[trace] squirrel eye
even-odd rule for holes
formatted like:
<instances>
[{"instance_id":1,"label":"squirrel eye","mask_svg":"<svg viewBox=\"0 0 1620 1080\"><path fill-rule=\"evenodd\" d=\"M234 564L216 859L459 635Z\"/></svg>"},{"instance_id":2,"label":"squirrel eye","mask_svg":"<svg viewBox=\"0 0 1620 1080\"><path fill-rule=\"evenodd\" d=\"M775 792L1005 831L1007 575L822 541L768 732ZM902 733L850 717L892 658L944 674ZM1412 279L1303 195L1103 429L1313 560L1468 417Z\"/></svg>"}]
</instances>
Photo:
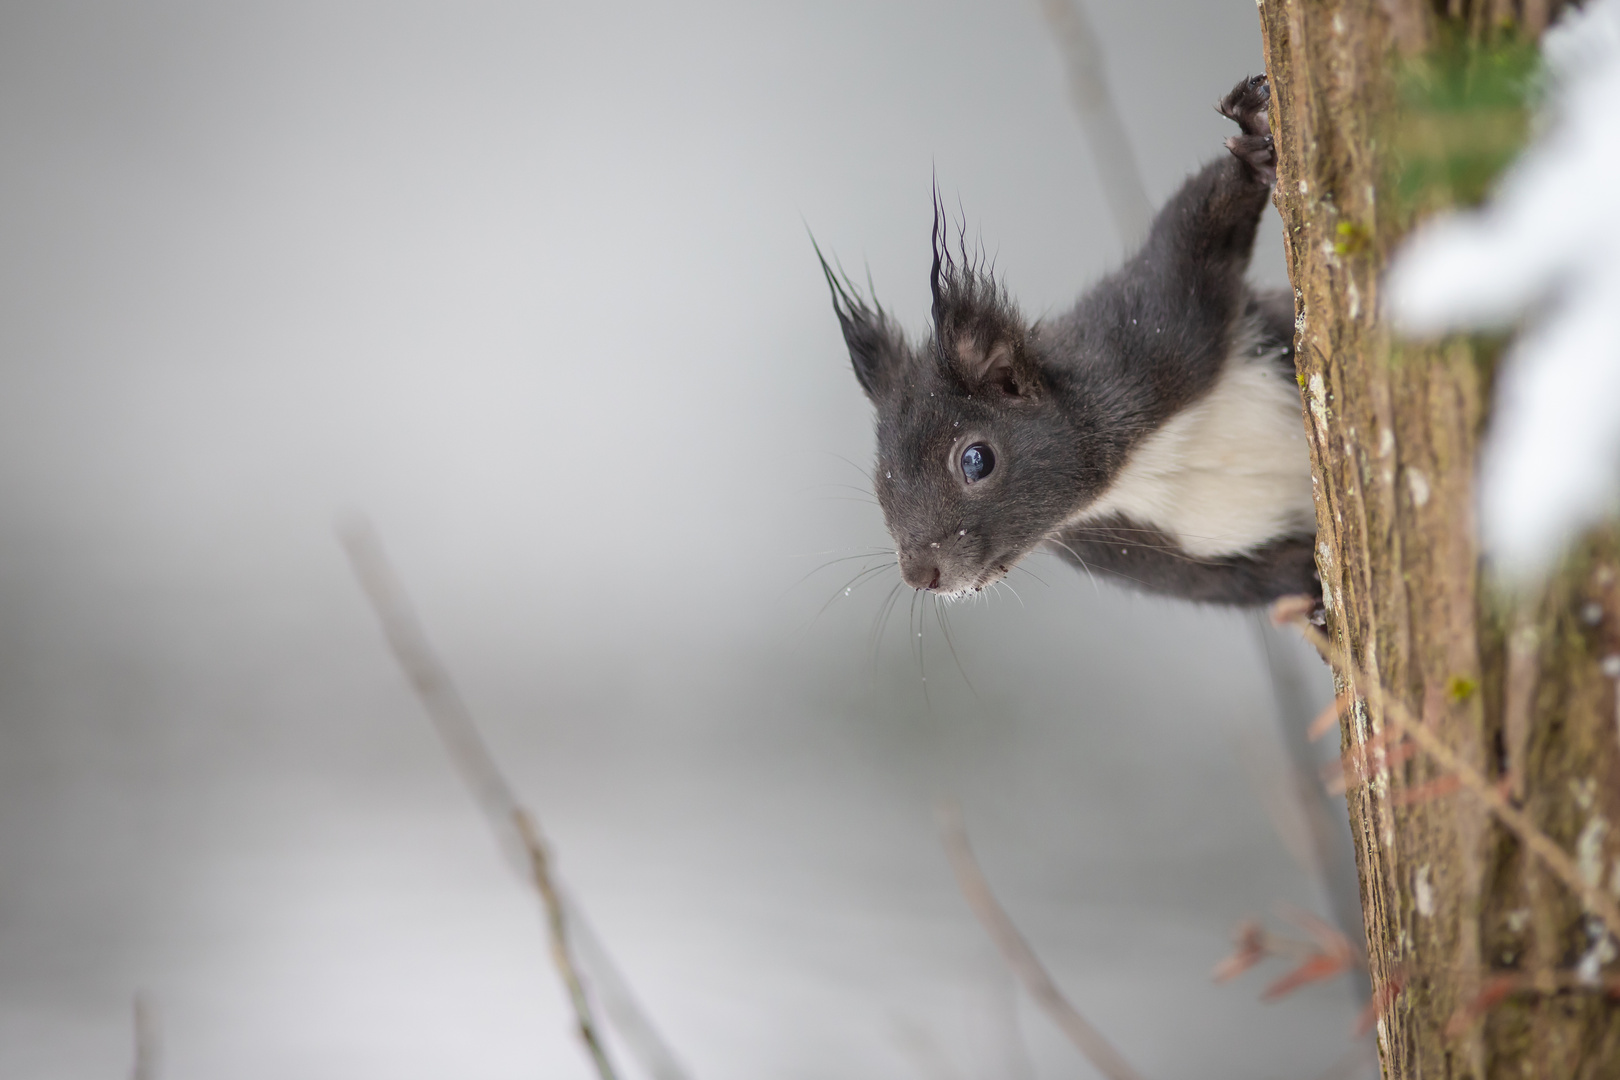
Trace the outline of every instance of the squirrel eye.
<instances>
[{"instance_id":1,"label":"squirrel eye","mask_svg":"<svg viewBox=\"0 0 1620 1080\"><path fill-rule=\"evenodd\" d=\"M992 472L995 462L995 455L987 444L977 443L965 448L961 460L961 468L964 479L970 484L982 479Z\"/></svg>"}]
</instances>

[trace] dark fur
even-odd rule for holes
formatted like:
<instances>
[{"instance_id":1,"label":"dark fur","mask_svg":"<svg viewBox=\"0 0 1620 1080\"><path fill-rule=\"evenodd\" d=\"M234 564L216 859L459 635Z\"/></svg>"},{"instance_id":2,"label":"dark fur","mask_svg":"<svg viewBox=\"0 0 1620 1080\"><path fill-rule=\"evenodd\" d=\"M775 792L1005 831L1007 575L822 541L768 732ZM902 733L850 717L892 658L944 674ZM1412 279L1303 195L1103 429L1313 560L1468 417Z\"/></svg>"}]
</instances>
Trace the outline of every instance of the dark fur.
<instances>
[{"instance_id":1,"label":"dark fur","mask_svg":"<svg viewBox=\"0 0 1620 1080\"><path fill-rule=\"evenodd\" d=\"M948 591L983 588L1036 546L1049 541L1065 558L1137 588L1207 602L1253 605L1294 593L1318 594L1311 533L1279 537L1239 557L1194 558L1162 531L1122 518L1055 530L1107 489L1138 442L1213 388L1238 332L1249 330L1291 370L1292 305L1286 294L1254 294L1244 280L1260 215L1268 201L1276 163L1266 118L1267 87L1263 77L1240 82L1218 107L1242 127L1224 155L1188 179L1158 214L1140 251L1059 317L1030 325L994 278L969 257L961 241L953 258L936 194L933 242L933 333L921 349L912 348L884 310L823 264L857 378L877 409L876 489L908 583ZM966 485L951 463L967 440L984 440L996 449L997 469L978 483Z\"/></svg>"}]
</instances>

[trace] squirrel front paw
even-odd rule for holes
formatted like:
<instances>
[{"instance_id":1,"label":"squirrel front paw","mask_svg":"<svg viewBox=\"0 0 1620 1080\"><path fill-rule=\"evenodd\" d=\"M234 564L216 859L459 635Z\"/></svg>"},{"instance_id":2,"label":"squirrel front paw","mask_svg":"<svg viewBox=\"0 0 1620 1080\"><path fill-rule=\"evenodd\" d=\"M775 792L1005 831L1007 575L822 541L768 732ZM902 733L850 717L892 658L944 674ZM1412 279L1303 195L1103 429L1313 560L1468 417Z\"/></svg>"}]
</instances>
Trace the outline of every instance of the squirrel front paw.
<instances>
[{"instance_id":1,"label":"squirrel front paw","mask_svg":"<svg viewBox=\"0 0 1620 1080\"><path fill-rule=\"evenodd\" d=\"M1242 134L1225 139L1225 145L1232 154L1247 165L1254 176L1268 184L1275 183L1276 153L1267 110L1270 94L1267 77L1263 74L1243 79L1215 106L1219 112L1239 125Z\"/></svg>"}]
</instances>

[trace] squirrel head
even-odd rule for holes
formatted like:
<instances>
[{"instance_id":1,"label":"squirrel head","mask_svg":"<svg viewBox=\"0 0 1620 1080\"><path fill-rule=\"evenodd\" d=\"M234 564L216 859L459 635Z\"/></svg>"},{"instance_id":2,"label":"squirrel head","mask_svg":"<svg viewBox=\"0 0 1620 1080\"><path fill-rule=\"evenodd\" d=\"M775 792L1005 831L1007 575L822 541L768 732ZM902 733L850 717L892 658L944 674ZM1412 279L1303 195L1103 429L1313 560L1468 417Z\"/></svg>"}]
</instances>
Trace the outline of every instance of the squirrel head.
<instances>
[{"instance_id":1,"label":"squirrel head","mask_svg":"<svg viewBox=\"0 0 1620 1080\"><path fill-rule=\"evenodd\" d=\"M969 256L959 229L954 256L937 194L933 229L932 334L915 348L875 299L867 301L849 279L821 260L857 380L876 409L877 460L873 482L907 584L952 597L978 591L999 579L1074 512L1076 494L1092 486L1073 425L1040 362L1039 327L1026 321L982 258Z\"/></svg>"}]
</instances>

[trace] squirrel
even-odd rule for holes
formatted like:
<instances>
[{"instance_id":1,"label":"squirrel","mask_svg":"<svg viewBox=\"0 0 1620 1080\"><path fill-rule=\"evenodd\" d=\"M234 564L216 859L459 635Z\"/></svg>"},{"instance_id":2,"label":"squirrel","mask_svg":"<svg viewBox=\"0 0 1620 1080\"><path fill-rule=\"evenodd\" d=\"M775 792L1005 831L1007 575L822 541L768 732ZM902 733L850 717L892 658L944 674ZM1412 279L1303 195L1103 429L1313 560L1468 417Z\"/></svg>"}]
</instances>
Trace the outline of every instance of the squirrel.
<instances>
[{"instance_id":1,"label":"squirrel","mask_svg":"<svg viewBox=\"0 0 1620 1080\"><path fill-rule=\"evenodd\" d=\"M1322 596L1316 569L1313 488L1293 359L1294 306L1288 292L1255 290L1245 280L1259 220L1275 181L1276 155L1267 115L1269 86L1264 75L1243 79L1216 106L1241 129L1224 142L1229 152L1188 178L1157 214L1139 251L1059 316L1028 322L995 276L969 255L960 231L954 256L937 188L934 197L931 335L915 348L874 297L869 302L818 253L857 379L876 412L875 488L906 584L950 599L983 590L1042 544L1081 568L1148 592L1216 604L1261 605L1289 595Z\"/></svg>"}]
</instances>

